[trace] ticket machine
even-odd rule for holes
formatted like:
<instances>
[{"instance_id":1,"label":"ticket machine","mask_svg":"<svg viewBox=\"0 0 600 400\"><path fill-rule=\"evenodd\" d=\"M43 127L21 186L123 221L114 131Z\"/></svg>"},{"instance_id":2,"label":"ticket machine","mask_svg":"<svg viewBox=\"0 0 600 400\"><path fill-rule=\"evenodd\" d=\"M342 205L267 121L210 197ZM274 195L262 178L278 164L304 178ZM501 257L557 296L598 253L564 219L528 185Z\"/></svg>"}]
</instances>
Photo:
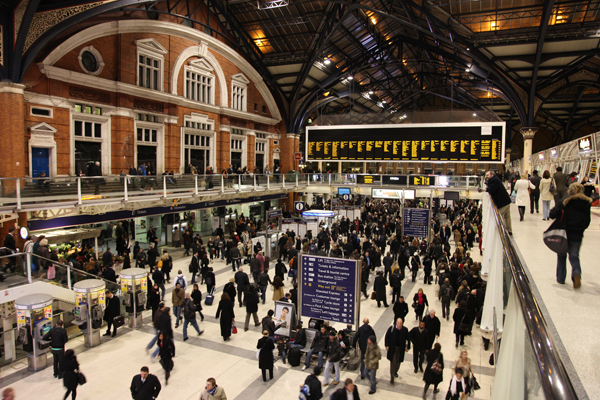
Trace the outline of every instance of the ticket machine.
<instances>
[{"instance_id":1,"label":"ticket machine","mask_svg":"<svg viewBox=\"0 0 600 400\"><path fill-rule=\"evenodd\" d=\"M73 324L78 325L84 336L84 343L86 347L93 347L99 345L101 341L100 329L102 325L103 321L105 305L105 283L97 279L88 279L74 283L73 288L76 299L76 304L73 310L74 316Z\"/></svg>"},{"instance_id":2,"label":"ticket machine","mask_svg":"<svg viewBox=\"0 0 600 400\"><path fill-rule=\"evenodd\" d=\"M147 277L147 272L145 269L137 268L130 268L121 271L120 275L121 281L121 290L126 311L129 315L129 326L132 328L138 328L142 326L142 312L145 308L147 297L148 284Z\"/></svg>"},{"instance_id":3,"label":"ticket machine","mask_svg":"<svg viewBox=\"0 0 600 400\"><path fill-rule=\"evenodd\" d=\"M50 341L43 340L43 336L50 331L52 327L51 323L52 317L52 304L53 300L52 296L45 294L32 294L20 298L15 301L15 307L17 314L17 322L19 334L18 343L23 344L23 349L27 352L28 364L28 369L35 372L44 369L48 365L47 361L47 357L50 347Z\"/></svg>"}]
</instances>

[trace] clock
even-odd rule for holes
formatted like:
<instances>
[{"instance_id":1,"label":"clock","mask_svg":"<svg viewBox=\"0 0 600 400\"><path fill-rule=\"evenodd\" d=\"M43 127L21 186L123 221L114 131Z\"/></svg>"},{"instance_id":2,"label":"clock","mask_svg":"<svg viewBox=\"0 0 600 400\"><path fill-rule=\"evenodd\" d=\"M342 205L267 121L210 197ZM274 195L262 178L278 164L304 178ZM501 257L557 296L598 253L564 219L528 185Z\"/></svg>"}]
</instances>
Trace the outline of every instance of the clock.
<instances>
[{"instance_id":1,"label":"clock","mask_svg":"<svg viewBox=\"0 0 600 400\"><path fill-rule=\"evenodd\" d=\"M27 227L21 227L19 231L21 238L25 240L29 237L29 231Z\"/></svg>"}]
</instances>

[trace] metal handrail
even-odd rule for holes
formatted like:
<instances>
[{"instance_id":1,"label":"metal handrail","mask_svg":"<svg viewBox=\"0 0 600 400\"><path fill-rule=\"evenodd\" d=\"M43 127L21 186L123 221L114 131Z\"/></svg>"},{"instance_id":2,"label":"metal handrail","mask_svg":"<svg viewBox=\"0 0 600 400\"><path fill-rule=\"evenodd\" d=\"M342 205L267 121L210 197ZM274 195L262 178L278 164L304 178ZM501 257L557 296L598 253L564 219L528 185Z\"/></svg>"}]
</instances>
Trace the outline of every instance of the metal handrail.
<instances>
[{"instance_id":1,"label":"metal handrail","mask_svg":"<svg viewBox=\"0 0 600 400\"><path fill-rule=\"evenodd\" d=\"M513 245L503 219L494 203L490 201L494 211L494 215L499 231L504 251L508 261L516 292L522 312L531 347L535 358L542 388L547 400L574 400L578 399L576 392L565 368L541 310L538 302L533 295L530 283L521 261Z\"/></svg>"}]
</instances>

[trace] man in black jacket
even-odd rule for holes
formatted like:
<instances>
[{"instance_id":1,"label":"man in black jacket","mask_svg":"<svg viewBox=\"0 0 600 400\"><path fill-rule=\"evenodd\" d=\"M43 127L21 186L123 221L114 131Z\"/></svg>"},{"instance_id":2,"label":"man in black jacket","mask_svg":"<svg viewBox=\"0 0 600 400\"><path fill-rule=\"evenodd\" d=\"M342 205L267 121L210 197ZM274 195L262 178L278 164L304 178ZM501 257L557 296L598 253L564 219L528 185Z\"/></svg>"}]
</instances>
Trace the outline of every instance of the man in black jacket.
<instances>
[{"instance_id":1,"label":"man in black jacket","mask_svg":"<svg viewBox=\"0 0 600 400\"><path fill-rule=\"evenodd\" d=\"M195 249L189 266L189 272L192 273L192 277L191 284L194 284L196 275L200 270L200 264L198 255L198 251L199 250Z\"/></svg>"},{"instance_id":2,"label":"man in black jacket","mask_svg":"<svg viewBox=\"0 0 600 400\"><path fill-rule=\"evenodd\" d=\"M140 374L134 376L130 388L133 400L153 400L157 398L161 390L161 385L158 379L155 375L149 373L148 367L144 366L141 369Z\"/></svg>"},{"instance_id":3,"label":"man in black jacket","mask_svg":"<svg viewBox=\"0 0 600 400\"><path fill-rule=\"evenodd\" d=\"M324 325L322 325L319 332L315 336L311 348L307 353L304 366L303 365L302 370L304 370L308 367L313 354L317 351L318 357L318 365L321 369L323 365L323 357L326 352L327 348L328 336L327 327Z\"/></svg>"},{"instance_id":4,"label":"man in black jacket","mask_svg":"<svg viewBox=\"0 0 600 400\"><path fill-rule=\"evenodd\" d=\"M64 357L64 350L65 344L68 340L68 336L65 329L63 327L63 320L58 320L54 328L45 334L42 339L46 341L51 340L51 348L53 357L54 365L54 378L62 379L62 374L60 374L59 365Z\"/></svg>"},{"instance_id":5,"label":"man in black jacket","mask_svg":"<svg viewBox=\"0 0 600 400\"><path fill-rule=\"evenodd\" d=\"M114 318L120 316L120 305L119 300L111 291L107 291L106 307L104 315L104 319L107 323L107 332L103 336L111 336L111 326L114 327L112 337L115 337L117 332L117 328L114 324Z\"/></svg>"},{"instance_id":6,"label":"man in black jacket","mask_svg":"<svg viewBox=\"0 0 600 400\"><path fill-rule=\"evenodd\" d=\"M360 364L361 379L365 378L366 374L364 362L364 357L366 352L367 346L367 342L368 338L372 335L376 335L374 329L369 325L369 321L368 317L363 319L363 324L358 330L354 338L353 342L352 347L356 348L356 344L358 343L361 354L361 366Z\"/></svg>"},{"instance_id":7,"label":"man in black jacket","mask_svg":"<svg viewBox=\"0 0 600 400\"><path fill-rule=\"evenodd\" d=\"M403 296L399 296L393 307L394 317L394 321L396 321L399 317L404 322L405 318L409 311L407 303L404 301L404 297Z\"/></svg>"},{"instance_id":8,"label":"man in black jacket","mask_svg":"<svg viewBox=\"0 0 600 400\"><path fill-rule=\"evenodd\" d=\"M243 271L243 267L240 266L238 272L234 276L235 282L238 288L237 298L238 296L239 307L243 307L242 298L243 294L245 293L247 288L249 284L249 278L247 274ZM231 300L234 301L234 299Z\"/></svg>"},{"instance_id":9,"label":"man in black jacket","mask_svg":"<svg viewBox=\"0 0 600 400\"><path fill-rule=\"evenodd\" d=\"M303 384L308 385L310 392L310 400L320 400L323 396L322 394L321 383L318 378L321 373L321 367L318 366L314 368L313 373L308 376Z\"/></svg>"},{"instance_id":10,"label":"man in black jacket","mask_svg":"<svg viewBox=\"0 0 600 400\"><path fill-rule=\"evenodd\" d=\"M335 371L335 378L333 382L333 386L339 384L340 376L340 368L339 364L341 359L343 355L343 351L336 334L332 329L329 333L329 340L327 344L327 359L325 367L325 372L323 385L325 386L329 384L329 376L331 369L331 364L333 364Z\"/></svg>"},{"instance_id":11,"label":"man in black jacket","mask_svg":"<svg viewBox=\"0 0 600 400\"><path fill-rule=\"evenodd\" d=\"M398 318L395 325L390 326L387 331L385 337L385 345L387 353L387 358L390 362L390 377L391 375L390 383L394 384L394 378L398 378L398 371L402 362L404 361L404 354L410 350L409 332L405 326L404 328L402 319Z\"/></svg>"},{"instance_id":12,"label":"man in black jacket","mask_svg":"<svg viewBox=\"0 0 600 400\"><path fill-rule=\"evenodd\" d=\"M492 200L498 209L499 213L503 218L507 229L510 235L512 235L512 228L510 210L511 199L506 189L498 177L490 170L485 173L487 187L486 191L490 194Z\"/></svg>"},{"instance_id":13,"label":"man in black jacket","mask_svg":"<svg viewBox=\"0 0 600 400\"><path fill-rule=\"evenodd\" d=\"M409 334L410 339L413 344L413 358L414 372L417 373L419 369L422 373L423 371L422 364L425 358L425 354L429 349L429 331L425 327L425 322L420 320L419 326L412 329Z\"/></svg>"}]
</instances>

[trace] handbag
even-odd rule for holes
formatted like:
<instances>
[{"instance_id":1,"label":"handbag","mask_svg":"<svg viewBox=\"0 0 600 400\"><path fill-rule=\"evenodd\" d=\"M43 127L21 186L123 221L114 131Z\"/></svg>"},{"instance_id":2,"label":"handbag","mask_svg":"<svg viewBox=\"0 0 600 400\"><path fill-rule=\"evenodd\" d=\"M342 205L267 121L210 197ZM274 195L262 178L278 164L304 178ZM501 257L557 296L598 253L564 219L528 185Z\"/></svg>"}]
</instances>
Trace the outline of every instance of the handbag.
<instances>
[{"instance_id":1,"label":"handbag","mask_svg":"<svg viewBox=\"0 0 600 400\"><path fill-rule=\"evenodd\" d=\"M371 296L371 300L376 300L376 292L374 292L376 291L372 292Z\"/></svg>"},{"instance_id":2,"label":"handbag","mask_svg":"<svg viewBox=\"0 0 600 400\"><path fill-rule=\"evenodd\" d=\"M352 356L348 359L347 368L350 371L354 371L358 369L360 365L361 361L360 355L359 355L357 350L355 348L354 355Z\"/></svg>"},{"instance_id":3,"label":"handbag","mask_svg":"<svg viewBox=\"0 0 600 400\"><path fill-rule=\"evenodd\" d=\"M49 266L47 272L47 279L50 280L55 279L56 275L56 268L53 264L52 266Z\"/></svg>"},{"instance_id":4,"label":"handbag","mask_svg":"<svg viewBox=\"0 0 600 400\"><path fill-rule=\"evenodd\" d=\"M549 191L549 192L554 193L556 191L556 187L554 181L554 179L552 179L550 184Z\"/></svg>"},{"instance_id":5,"label":"handbag","mask_svg":"<svg viewBox=\"0 0 600 400\"><path fill-rule=\"evenodd\" d=\"M561 213L560 219L556 219L550 226L543 234L543 239L544 243L549 249L558 254L565 254L568 249L568 242L566 230L566 220L563 224L564 214L564 208Z\"/></svg>"},{"instance_id":6,"label":"handbag","mask_svg":"<svg viewBox=\"0 0 600 400\"><path fill-rule=\"evenodd\" d=\"M441 364L439 361L439 357L438 357L431 366L430 371L438 375L440 375L443 373L443 369Z\"/></svg>"},{"instance_id":7,"label":"handbag","mask_svg":"<svg viewBox=\"0 0 600 400\"><path fill-rule=\"evenodd\" d=\"M416 301L412 303L412 308L415 309L418 307L418 303Z\"/></svg>"},{"instance_id":8,"label":"handbag","mask_svg":"<svg viewBox=\"0 0 600 400\"><path fill-rule=\"evenodd\" d=\"M473 374L471 374L470 383L471 388L475 390L479 390L481 388L476 379L475 375Z\"/></svg>"},{"instance_id":9,"label":"handbag","mask_svg":"<svg viewBox=\"0 0 600 400\"><path fill-rule=\"evenodd\" d=\"M459 324L459 331L467 333L470 333L471 331L471 325L464 322L465 316L466 318L466 312L465 314L462 318Z\"/></svg>"},{"instance_id":10,"label":"handbag","mask_svg":"<svg viewBox=\"0 0 600 400\"><path fill-rule=\"evenodd\" d=\"M78 385L83 385L88 382L84 374L80 372L78 372L77 375Z\"/></svg>"},{"instance_id":11,"label":"handbag","mask_svg":"<svg viewBox=\"0 0 600 400\"><path fill-rule=\"evenodd\" d=\"M237 332L237 328L235 322L233 322L232 329L232 334L237 334L238 330Z\"/></svg>"},{"instance_id":12,"label":"handbag","mask_svg":"<svg viewBox=\"0 0 600 400\"><path fill-rule=\"evenodd\" d=\"M161 260L160 260L157 265L159 269L162 269L163 265L163 261Z\"/></svg>"}]
</instances>

